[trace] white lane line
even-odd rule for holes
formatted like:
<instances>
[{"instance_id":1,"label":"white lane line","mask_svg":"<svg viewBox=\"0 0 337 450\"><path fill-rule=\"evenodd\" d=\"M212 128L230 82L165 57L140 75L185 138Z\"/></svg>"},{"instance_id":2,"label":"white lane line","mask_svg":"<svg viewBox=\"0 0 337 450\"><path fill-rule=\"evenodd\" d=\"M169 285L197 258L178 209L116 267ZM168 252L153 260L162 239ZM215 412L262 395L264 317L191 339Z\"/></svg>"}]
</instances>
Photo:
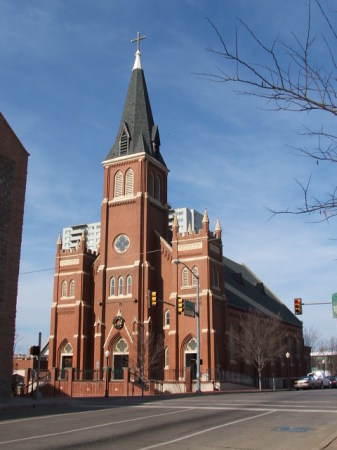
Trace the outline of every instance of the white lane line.
<instances>
[{"instance_id":1,"label":"white lane line","mask_svg":"<svg viewBox=\"0 0 337 450\"><path fill-rule=\"evenodd\" d=\"M93 410L91 408L90 410L84 411L69 412L65 413L49 415L42 416L36 417L23 418L12 420L4 420L0 422L0 426L2 425L6 425L14 423L31 421L38 420L43 420L52 418L54 419L57 417L67 416L68 417L72 415L85 414L92 414ZM94 409L95 413L102 412L110 410L115 408L104 408L100 409Z\"/></svg>"},{"instance_id":2,"label":"white lane line","mask_svg":"<svg viewBox=\"0 0 337 450\"><path fill-rule=\"evenodd\" d=\"M214 430L222 428L239 423L254 419L270 414L274 413L275 411L271 410L273 411L264 412L264 413L253 416L247 418L235 420L236 421L229 422L216 426L215 426L187 435L168 441L159 443L149 446L138 449L139 450L146 450L159 447L176 443L196 436L210 432L214 431Z\"/></svg>"},{"instance_id":3,"label":"white lane line","mask_svg":"<svg viewBox=\"0 0 337 450\"><path fill-rule=\"evenodd\" d=\"M194 410L227 410L250 411L257 411L255 412L269 411L272 409L272 411L276 412L313 413L322 413L337 414L337 409L330 410L324 409L295 409L283 407L277 407L273 406L272 408L260 406L252 407L245 407L240 405L226 406L210 406L198 405L194 404L193 407ZM153 409L157 408L162 409L173 409L186 408L189 406L180 405L172 406L158 405L154 405L148 404L146 405L135 405L131 407L136 408L148 408Z\"/></svg>"},{"instance_id":4,"label":"white lane line","mask_svg":"<svg viewBox=\"0 0 337 450\"><path fill-rule=\"evenodd\" d=\"M67 434L85 431L109 426L114 425L133 422L144 420L151 418L170 415L179 413L184 412L195 409L196 408L190 407L184 407L186 408L176 411L168 412L157 414L152 414L147 416L143 416L138 418L129 419L107 423L91 426L74 429L65 431L61 431L42 435L39 435L22 438L12 440L4 441L0 441L0 446L8 444L34 440L42 438L46 438L54 436L66 435Z\"/></svg>"}]
</instances>

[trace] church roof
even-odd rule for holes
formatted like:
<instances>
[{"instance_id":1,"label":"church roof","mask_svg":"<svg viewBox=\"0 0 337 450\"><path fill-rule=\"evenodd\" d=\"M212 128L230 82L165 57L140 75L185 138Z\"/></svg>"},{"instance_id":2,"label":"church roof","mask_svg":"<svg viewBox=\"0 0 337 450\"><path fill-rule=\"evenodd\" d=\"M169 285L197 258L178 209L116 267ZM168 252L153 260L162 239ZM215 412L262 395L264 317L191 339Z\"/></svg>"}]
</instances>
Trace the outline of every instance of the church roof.
<instances>
[{"instance_id":1,"label":"church roof","mask_svg":"<svg viewBox=\"0 0 337 450\"><path fill-rule=\"evenodd\" d=\"M281 320L293 326L302 327L302 323L269 289L246 265L237 263L223 256L224 271L225 275L225 288L228 304L229 306L243 311L247 311L253 309L258 310L261 314L272 315L280 314Z\"/></svg>"},{"instance_id":2,"label":"church roof","mask_svg":"<svg viewBox=\"0 0 337 450\"><path fill-rule=\"evenodd\" d=\"M108 160L122 156L141 152L145 152L155 158L162 164L166 166L159 149L160 145L158 126L154 124L152 112L147 89L144 73L141 65L139 48L137 49L135 62L133 68L119 129L115 142L106 158Z\"/></svg>"}]
</instances>

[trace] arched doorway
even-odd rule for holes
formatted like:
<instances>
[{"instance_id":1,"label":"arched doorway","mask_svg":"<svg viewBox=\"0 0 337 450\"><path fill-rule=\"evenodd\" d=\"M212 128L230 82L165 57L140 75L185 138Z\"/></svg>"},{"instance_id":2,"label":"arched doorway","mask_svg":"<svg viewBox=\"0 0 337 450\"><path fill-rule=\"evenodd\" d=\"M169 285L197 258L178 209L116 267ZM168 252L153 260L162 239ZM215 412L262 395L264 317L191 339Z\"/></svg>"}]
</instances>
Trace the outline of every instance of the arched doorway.
<instances>
[{"instance_id":1,"label":"arched doorway","mask_svg":"<svg viewBox=\"0 0 337 450\"><path fill-rule=\"evenodd\" d=\"M113 348L113 379L118 380L123 378L123 368L128 367L129 365L129 351L127 342L122 338L120 338Z\"/></svg>"},{"instance_id":2,"label":"arched doorway","mask_svg":"<svg viewBox=\"0 0 337 450\"><path fill-rule=\"evenodd\" d=\"M71 344L67 341L65 341L61 348L60 353L60 367L61 373L60 371L60 376L62 379L65 375L65 369L70 368L72 367L73 355L73 348Z\"/></svg>"},{"instance_id":3,"label":"arched doorway","mask_svg":"<svg viewBox=\"0 0 337 450\"><path fill-rule=\"evenodd\" d=\"M196 370L197 350L197 342L195 338L192 338L186 343L184 351L185 364L185 368L190 366L191 370L192 379L196 379Z\"/></svg>"}]
</instances>

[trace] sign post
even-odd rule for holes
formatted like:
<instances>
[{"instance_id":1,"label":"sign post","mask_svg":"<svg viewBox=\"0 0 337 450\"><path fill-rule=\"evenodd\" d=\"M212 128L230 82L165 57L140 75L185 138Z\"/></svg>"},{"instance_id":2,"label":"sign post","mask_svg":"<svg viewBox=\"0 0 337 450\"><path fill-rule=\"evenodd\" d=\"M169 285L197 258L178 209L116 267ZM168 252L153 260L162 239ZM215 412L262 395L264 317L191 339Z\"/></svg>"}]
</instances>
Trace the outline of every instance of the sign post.
<instances>
[{"instance_id":1,"label":"sign post","mask_svg":"<svg viewBox=\"0 0 337 450\"><path fill-rule=\"evenodd\" d=\"M333 317L336 318L337 318L337 293L333 293L335 294L332 294L332 303Z\"/></svg>"}]
</instances>

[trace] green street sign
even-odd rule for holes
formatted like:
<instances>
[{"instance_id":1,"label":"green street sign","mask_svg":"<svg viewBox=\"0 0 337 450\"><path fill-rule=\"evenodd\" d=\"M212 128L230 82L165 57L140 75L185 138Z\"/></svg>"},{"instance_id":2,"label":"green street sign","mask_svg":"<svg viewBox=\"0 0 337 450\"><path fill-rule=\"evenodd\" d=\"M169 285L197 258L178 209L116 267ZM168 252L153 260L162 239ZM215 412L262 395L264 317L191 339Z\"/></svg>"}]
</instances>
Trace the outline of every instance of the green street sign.
<instances>
[{"instance_id":1,"label":"green street sign","mask_svg":"<svg viewBox=\"0 0 337 450\"><path fill-rule=\"evenodd\" d=\"M337 293L333 293L335 294L332 294L332 301L333 317L336 318L337 318Z\"/></svg>"},{"instance_id":2,"label":"green street sign","mask_svg":"<svg viewBox=\"0 0 337 450\"><path fill-rule=\"evenodd\" d=\"M191 301L187 300L185 300L184 303L184 315L187 316L191 317L195 317L195 303Z\"/></svg>"}]
</instances>

